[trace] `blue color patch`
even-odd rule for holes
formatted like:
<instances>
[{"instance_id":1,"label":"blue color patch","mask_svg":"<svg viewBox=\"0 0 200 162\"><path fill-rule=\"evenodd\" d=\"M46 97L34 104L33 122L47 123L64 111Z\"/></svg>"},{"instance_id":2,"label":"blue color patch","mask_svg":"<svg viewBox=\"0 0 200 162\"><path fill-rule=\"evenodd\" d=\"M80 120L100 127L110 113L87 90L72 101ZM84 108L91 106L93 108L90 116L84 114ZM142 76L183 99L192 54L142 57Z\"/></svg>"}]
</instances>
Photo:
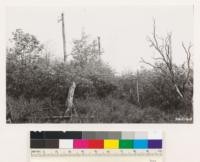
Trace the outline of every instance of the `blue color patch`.
<instances>
[{"instance_id":1,"label":"blue color patch","mask_svg":"<svg viewBox=\"0 0 200 162\"><path fill-rule=\"evenodd\" d=\"M133 148L136 149L148 149L148 140L134 140L133 143Z\"/></svg>"}]
</instances>

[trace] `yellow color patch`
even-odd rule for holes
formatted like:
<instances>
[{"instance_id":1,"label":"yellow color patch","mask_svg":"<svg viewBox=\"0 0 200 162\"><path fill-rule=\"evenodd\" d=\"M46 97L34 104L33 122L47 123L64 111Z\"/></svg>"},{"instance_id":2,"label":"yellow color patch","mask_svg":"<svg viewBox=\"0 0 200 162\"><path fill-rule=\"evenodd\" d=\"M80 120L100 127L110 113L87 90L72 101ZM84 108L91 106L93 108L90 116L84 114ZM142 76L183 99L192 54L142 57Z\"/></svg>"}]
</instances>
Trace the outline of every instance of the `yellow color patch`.
<instances>
[{"instance_id":1,"label":"yellow color patch","mask_svg":"<svg viewBox=\"0 0 200 162\"><path fill-rule=\"evenodd\" d=\"M104 149L118 149L119 147L119 140L104 140Z\"/></svg>"}]
</instances>

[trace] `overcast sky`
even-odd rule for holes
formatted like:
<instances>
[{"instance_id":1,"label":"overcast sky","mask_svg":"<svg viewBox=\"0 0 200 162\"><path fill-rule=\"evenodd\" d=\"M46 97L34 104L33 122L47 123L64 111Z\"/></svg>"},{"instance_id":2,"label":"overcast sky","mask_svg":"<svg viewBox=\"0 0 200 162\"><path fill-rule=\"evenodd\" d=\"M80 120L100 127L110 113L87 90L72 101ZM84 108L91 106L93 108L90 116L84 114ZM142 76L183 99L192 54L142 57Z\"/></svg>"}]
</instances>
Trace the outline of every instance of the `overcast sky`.
<instances>
[{"instance_id":1,"label":"overcast sky","mask_svg":"<svg viewBox=\"0 0 200 162\"><path fill-rule=\"evenodd\" d=\"M18 27L25 31L34 35L51 50L55 57L63 58L62 45L61 24L57 22L62 11L65 13L65 25L67 44L67 52L70 53L72 46L72 40L80 37L83 30L92 37L90 38L95 40L97 36L101 36L101 42L104 53L102 58L114 68L117 72L121 72L129 70L134 71L141 67L140 58L142 57L148 61L152 61L151 57L156 56L154 50L150 49L146 37L152 33L153 21L154 17L156 21L158 34L165 36L168 31L173 33L172 42L173 40L173 60L178 64L182 63L185 58L181 43L183 41L187 44L193 41L193 6L190 5L186 6L181 5L181 6L176 5L170 6L152 6L149 5L145 6L127 6L113 7L109 6L105 7L99 7L95 6L85 7L76 6L70 7L11 7L7 8L7 40L11 36L11 32L15 31Z\"/></svg>"}]
</instances>

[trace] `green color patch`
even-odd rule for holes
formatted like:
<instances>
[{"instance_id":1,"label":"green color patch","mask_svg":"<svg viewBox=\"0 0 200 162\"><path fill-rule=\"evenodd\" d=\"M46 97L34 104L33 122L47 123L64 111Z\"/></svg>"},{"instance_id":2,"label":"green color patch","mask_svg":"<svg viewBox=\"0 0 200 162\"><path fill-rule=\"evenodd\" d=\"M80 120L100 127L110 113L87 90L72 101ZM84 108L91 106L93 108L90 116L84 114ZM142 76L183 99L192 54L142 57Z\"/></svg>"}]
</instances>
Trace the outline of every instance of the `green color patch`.
<instances>
[{"instance_id":1,"label":"green color patch","mask_svg":"<svg viewBox=\"0 0 200 162\"><path fill-rule=\"evenodd\" d=\"M120 140L119 143L119 148L122 149L128 149L133 148L133 140Z\"/></svg>"}]
</instances>

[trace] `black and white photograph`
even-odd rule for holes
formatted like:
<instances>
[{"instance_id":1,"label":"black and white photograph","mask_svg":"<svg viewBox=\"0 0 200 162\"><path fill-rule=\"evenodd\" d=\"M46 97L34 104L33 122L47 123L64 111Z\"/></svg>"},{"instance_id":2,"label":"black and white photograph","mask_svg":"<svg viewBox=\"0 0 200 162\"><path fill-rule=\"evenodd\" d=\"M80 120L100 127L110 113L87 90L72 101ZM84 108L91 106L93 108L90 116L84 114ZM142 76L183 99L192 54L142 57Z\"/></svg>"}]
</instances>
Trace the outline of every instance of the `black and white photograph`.
<instances>
[{"instance_id":1,"label":"black and white photograph","mask_svg":"<svg viewBox=\"0 0 200 162\"><path fill-rule=\"evenodd\" d=\"M57 6L10 6L6 8L6 123L14 123L193 123L193 64L194 46L193 42L194 18L194 5L151 5L137 5L107 6L87 5Z\"/></svg>"}]
</instances>

